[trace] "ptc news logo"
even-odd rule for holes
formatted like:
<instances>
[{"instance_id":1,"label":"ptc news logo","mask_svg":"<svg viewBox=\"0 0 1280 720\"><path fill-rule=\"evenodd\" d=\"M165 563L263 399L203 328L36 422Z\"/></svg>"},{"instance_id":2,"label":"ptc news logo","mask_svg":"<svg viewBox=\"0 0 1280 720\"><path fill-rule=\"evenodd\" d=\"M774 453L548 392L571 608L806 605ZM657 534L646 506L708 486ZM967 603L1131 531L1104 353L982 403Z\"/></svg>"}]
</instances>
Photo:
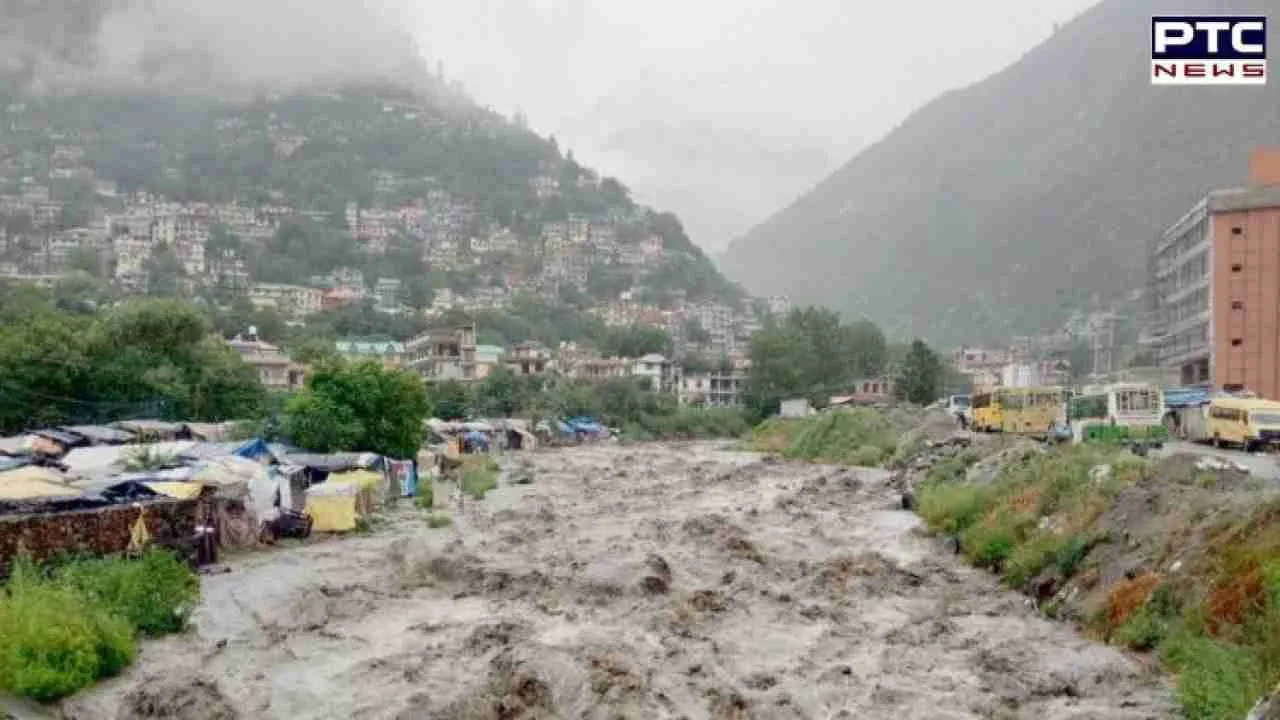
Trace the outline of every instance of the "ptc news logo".
<instances>
[{"instance_id":1,"label":"ptc news logo","mask_svg":"<svg viewBox=\"0 0 1280 720\"><path fill-rule=\"evenodd\" d=\"M1151 80L1154 85L1265 85L1267 78L1266 43L1267 18L1259 16L1158 16L1152 18L1152 45Z\"/></svg>"}]
</instances>

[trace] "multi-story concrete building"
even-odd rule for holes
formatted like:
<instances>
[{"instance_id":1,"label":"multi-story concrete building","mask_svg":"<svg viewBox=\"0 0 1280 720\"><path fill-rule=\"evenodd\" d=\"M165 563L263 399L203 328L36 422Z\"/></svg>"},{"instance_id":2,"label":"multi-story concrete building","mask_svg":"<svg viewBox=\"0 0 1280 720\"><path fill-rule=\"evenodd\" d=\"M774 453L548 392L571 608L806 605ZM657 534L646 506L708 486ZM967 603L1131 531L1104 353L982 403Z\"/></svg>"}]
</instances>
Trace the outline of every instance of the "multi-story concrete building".
<instances>
[{"instance_id":1,"label":"multi-story concrete building","mask_svg":"<svg viewBox=\"0 0 1280 720\"><path fill-rule=\"evenodd\" d=\"M676 386L677 374L673 361L657 353L647 355L635 360L631 374L636 377L649 378L652 390L659 392L671 392Z\"/></svg>"},{"instance_id":2,"label":"multi-story concrete building","mask_svg":"<svg viewBox=\"0 0 1280 720\"><path fill-rule=\"evenodd\" d=\"M418 373L428 380L451 380L470 381L478 379L476 371L476 329L473 325L446 331L429 331L408 340L404 343L405 367Z\"/></svg>"},{"instance_id":3,"label":"multi-story concrete building","mask_svg":"<svg viewBox=\"0 0 1280 720\"><path fill-rule=\"evenodd\" d=\"M686 370L679 374L675 383L678 401L684 405L695 405L707 407L739 407L741 403L741 394L746 382L746 369L744 364L735 364L729 367L722 367L705 371L694 371Z\"/></svg>"},{"instance_id":4,"label":"multi-story concrete building","mask_svg":"<svg viewBox=\"0 0 1280 720\"><path fill-rule=\"evenodd\" d=\"M1280 398L1280 149L1255 151L1251 159L1251 181L1248 187L1213 191L1156 239L1149 252L1149 323L1145 337L1161 367L1178 368L1184 383L1209 383L1225 389L1245 388L1267 398Z\"/></svg>"}]
</instances>

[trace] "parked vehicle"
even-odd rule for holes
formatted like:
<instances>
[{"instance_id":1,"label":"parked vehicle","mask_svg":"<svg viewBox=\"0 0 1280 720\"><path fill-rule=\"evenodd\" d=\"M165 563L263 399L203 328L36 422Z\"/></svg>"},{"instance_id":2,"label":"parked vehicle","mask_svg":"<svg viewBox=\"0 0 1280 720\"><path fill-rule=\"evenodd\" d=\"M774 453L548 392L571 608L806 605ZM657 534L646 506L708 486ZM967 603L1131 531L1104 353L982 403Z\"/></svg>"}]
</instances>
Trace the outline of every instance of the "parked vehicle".
<instances>
[{"instance_id":1,"label":"parked vehicle","mask_svg":"<svg viewBox=\"0 0 1280 720\"><path fill-rule=\"evenodd\" d=\"M991 392L978 393L972 397L970 414L971 426L974 430L981 432L995 432L1003 425L1003 413L996 393Z\"/></svg>"},{"instance_id":2,"label":"parked vehicle","mask_svg":"<svg viewBox=\"0 0 1280 720\"><path fill-rule=\"evenodd\" d=\"M1257 398L1217 397L1211 401L1208 411L1208 432L1215 446L1221 447L1225 444L1239 445L1249 452L1264 446L1280 446L1280 403Z\"/></svg>"},{"instance_id":3,"label":"parked vehicle","mask_svg":"<svg viewBox=\"0 0 1280 720\"><path fill-rule=\"evenodd\" d=\"M1070 400L1068 414L1073 442L1117 442L1134 446L1159 447L1169 438L1169 432L1165 425L1165 410L1162 393L1158 387L1144 383L1122 383L1087 389L1080 395Z\"/></svg>"},{"instance_id":4,"label":"parked vehicle","mask_svg":"<svg viewBox=\"0 0 1280 720\"><path fill-rule=\"evenodd\" d=\"M978 431L1013 433L1039 437L1047 437L1054 433L1054 428L1065 425L1069 392L1060 387L1041 387L1037 388L1005 388L975 396L973 403L973 424Z\"/></svg>"},{"instance_id":5,"label":"parked vehicle","mask_svg":"<svg viewBox=\"0 0 1280 720\"><path fill-rule=\"evenodd\" d=\"M949 415L958 419L970 411L971 407L971 397L968 395L951 395L945 400L944 408Z\"/></svg>"}]
</instances>

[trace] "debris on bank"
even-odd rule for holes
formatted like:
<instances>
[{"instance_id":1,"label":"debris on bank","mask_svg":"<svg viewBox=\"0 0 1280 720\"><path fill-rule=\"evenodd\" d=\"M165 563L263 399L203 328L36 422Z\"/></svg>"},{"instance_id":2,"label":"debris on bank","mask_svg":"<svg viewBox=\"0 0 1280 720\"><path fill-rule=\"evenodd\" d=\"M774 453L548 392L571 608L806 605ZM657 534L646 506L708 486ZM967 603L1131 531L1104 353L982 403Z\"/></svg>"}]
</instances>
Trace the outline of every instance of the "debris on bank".
<instances>
[{"instance_id":1,"label":"debris on bank","mask_svg":"<svg viewBox=\"0 0 1280 720\"><path fill-rule=\"evenodd\" d=\"M889 482L902 493L902 507L914 510L971 563L997 573L1007 585L1030 596L1045 615L1073 622L1096 637L1136 651L1152 651L1177 678L1179 697L1189 718L1241 720L1261 697L1280 681L1280 662L1271 647L1280 622L1280 490L1251 480L1247 467L1226 457L1181 454L1155 461L1108 443L1050 446L1035 441L976 435L969 443L931 443ZM1263 703L1253 718L1276 713Z\"/></svg>"}]
</instances>

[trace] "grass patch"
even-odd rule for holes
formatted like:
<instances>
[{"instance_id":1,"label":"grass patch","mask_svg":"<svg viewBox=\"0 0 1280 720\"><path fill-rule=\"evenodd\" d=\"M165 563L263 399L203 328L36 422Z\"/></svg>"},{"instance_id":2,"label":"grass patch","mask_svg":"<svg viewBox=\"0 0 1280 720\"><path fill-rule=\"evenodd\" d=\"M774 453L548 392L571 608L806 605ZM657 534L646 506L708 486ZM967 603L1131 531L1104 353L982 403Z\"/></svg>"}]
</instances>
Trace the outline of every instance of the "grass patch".
<instances>
[{"instance_id":1,"label":"grass patch","mask_svg":"<svg viewBox=\"0 0 1280 720\"><path fill-rule=\"evenodd\" d=\"M460 473L460 485L463 493L477 500L483 499L487 493L497 487L500 468L496 461L486 456L468 456L464 460Z\"/></svg>"},{"instance_id":2,"label":"grass patch","mask_svg":"<svg viewBox=\"0 0 1280 720\"><path fill-rule=\"evenodd\" d=\"M186 630L190 614L199 602L200 593L198 580L188 567L169 551L151 550L133 562L111 559L97 559L74 562L58 569L55 577L94 600L95 604L126 620L143 635L155 636Z\"/></svg>"},{"instance_id":3,"label":"grass patch","mask_svg":"<svg viewBox=\"0 0 1280 720\"><path fill-rule=\"evenodd\" d=\"M805 419L776 419L765 422L755 429L750 445L751 449L760 452L779 453L790 459L812 462L859 466L875 466L895 454L898 432L882 412L870 409L857 408L827 412Z\"/></svg>"},{"instance_id":4,"label":"grass patch","mask_svg":"<svg viewBox=\"0 0 1280 720\"><path fill-rule=\"evenodd\" d=\"M429 516L427 523L428 527L432 529L438 529L450 527L454 524L451 516L445 513L434 513Z\"/></svg>"},{"instance_id":5,"label":"grass patch","mask_svg":"<svg viewBox=\"0 0 1280 720\"><path fill-rule=\"evenodd\" d=\"M104 677L116 675L132 662L136 654L136 637L141 634L155 635L182 630L199 596L198 581L188 568L167 551L152 550L136 561L119 558L75 561L46 571L21 558L15 562L11 577L0 592L0 689L44 703L64 698Z\"/></svg>"},{"instance_id":6,"label":"grass patch","mask_svg":"<svg viewBox=\"0 0 1280 720\"><path fill-rule=\"evenodd\" d=\"M431 478L424 477L418 483L415 494L414 503L417 508L429 510L434 507L433 486L433 482Z\"/></svg>"},{"instance_id":7,"label":"grass patch","mask_svg":"<svg viewBox=\"0 0 1280 720\"><path fill-rule=\"evenodd\" d=\"M1189 720L1239 720L1280 681L1280 501L1271 501L1242 518L1205 528L1193 535L1174 533L1168 555L1151 566L1163 568L1170 557L1178 557L1180 568L1166 575L1144 572L1098 590L1098 605L1091 615L1091 628L1110 642L1138 651L1154 651L1177 678L1177 697ZM934 531L958 535L968 560L1001 573L1006 584L1021 588L1048 572L1068 579L1086 569L1092 548L1108 539L1098 528L1098 521L1125 488L1151 479L1153 465L1123 450L1103 444L1060 447L1003 468L994 481L986 485L965 483L963 461L948 461L935 467L915 495L917 510ZM1196 491L1209 484L1207 474L1195 474L1173 481ZM1045 614L1062 614L1060 604L1045 603ZM1195 546L1181 544L1191 536L1199 539Z\"/></svg>"}]
</instances>

